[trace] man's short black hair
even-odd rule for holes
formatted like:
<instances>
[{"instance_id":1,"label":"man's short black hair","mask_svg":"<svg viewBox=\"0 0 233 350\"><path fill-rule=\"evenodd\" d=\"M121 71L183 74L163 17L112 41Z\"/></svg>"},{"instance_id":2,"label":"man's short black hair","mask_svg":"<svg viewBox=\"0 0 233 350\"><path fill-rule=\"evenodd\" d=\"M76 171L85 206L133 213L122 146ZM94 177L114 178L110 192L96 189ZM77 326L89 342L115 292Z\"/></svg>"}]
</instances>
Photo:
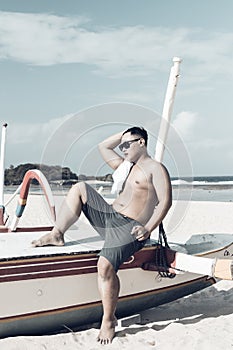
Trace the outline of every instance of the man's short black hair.
<instances>
[{"instance_id":1,"label":"man's short black hair","mask_svg":"<svg viewBox=\"0 0 233 350\"><path fill-rule=\"evenodd\" d=\"M142 127L132 127L130 128L125 131L124 131L122 135L123 135L130 132L132 136L133 135L137 135L144 139L145 140L145 144L147 147L148 135L148 134L146 130Z\"/></svg>"}]
</instances>

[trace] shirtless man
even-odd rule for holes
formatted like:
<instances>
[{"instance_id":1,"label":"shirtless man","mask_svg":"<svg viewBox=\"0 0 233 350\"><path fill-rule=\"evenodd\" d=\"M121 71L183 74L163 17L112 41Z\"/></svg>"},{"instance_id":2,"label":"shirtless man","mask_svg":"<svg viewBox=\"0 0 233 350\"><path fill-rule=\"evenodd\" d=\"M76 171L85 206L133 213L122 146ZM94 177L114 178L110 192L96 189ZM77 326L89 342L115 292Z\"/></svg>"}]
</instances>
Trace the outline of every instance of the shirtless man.
<instances>
[{"instance_id":1,"label":"shirtless man","mask_svg":"<svg viewBox=\"0 0 233 350\"><path fill-rule=\"evenodd\" d=\"M119 292L120 285L117 273L119 266L138 250L142 248L152 232L161 222L167 213L172 203L171 186L169 174L163 165L157 162L149 156L147 149L147 142L148 136L145 128L133 127L123 132L112 136L99 144L100 153L108 165L115 170L125 161L129 161L133 166L124 184L123 190L110 206L95 190L85 183L78 183L71 188L62 206L60 214L52 231L38 240L32 242L33 247L48 245L64 245L64 232L77 220L82 210L93 226L105 240L104 246L99 254L98 267L98 284L103 306L103 316L98 341L102 344L111 343L115 333L116 320L115 313ZM118 145L123 155L119 155L115 150Z\"/></svg>"}]
</instances>

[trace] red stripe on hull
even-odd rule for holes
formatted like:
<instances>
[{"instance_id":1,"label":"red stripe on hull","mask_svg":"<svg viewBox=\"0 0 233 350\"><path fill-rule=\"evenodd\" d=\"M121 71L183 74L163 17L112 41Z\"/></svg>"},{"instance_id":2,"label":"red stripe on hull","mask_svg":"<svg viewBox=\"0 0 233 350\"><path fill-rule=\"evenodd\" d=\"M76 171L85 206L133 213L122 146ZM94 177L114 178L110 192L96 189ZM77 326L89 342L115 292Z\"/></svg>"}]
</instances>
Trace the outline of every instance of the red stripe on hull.
<instances>
[{"instance_id":1,"label":"red stripe on hull","mask_svg":"<svg viewBox=\"0 0 233 350\"><path fill-rule=\"evenodd\" d=\"M9 282L41 278L49 278L61 276L75 275L91 273L97 272L97 264L98 258L97 253L75 254L50 257L27 258L9 261L0 262L0 282ZM121 265L120 269L129 269L141 267L144 261L151 261L154 257L156 247L150 247L148 248L144 248L135 254L133 259L129 259L129 263L125 263Z\"/></svg>"},{"instance_id":2,"label":"red stripe on hull","mask_svg":"<svg viewBox=\"0 0 233 350\"><path fill-rule=\"evenodd\" d=\"M21 227L17 228L15 232L42 232L51 231L53 228L53 226L41 226L43 227L39 226L41 227ZM0 233L9 233L12 231L7 227L1 227L0 229Z\"/></svg>"}]
</instances>

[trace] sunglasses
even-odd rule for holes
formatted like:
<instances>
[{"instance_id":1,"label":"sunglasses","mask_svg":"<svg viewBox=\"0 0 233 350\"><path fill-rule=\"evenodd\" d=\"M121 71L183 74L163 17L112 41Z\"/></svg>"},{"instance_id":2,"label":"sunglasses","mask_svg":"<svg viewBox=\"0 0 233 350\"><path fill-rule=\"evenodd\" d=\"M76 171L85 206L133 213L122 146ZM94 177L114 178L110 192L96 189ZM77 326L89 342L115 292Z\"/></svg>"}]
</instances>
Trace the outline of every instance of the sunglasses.
<instances>
[{"instance_id":1,"label":"sunglasses","mask_svg":"<svg viewBox=\"0 0 233 350\"><path fill-rule=\"evenodd\" d=\"M131 144L132 143L140 140L140 138L136 138L138 139L134 139L132 140L126 141L119 145L120 152L121 150L122 152L124 148L126 149L130 148Z\"/></svg>"}]
</instances>

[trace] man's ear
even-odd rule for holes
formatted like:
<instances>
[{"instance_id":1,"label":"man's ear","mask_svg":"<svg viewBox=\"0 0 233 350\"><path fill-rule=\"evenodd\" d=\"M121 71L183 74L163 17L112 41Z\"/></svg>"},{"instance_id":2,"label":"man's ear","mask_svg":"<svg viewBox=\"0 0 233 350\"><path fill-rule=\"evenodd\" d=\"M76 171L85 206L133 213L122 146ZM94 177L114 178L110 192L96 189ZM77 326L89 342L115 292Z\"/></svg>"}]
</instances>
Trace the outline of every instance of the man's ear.
<instances>
[{"instance_id":1,"label":"man's ear","mask_svg":"<svg viewBox=\"0 0 233 350\"><path fill-rule=\"evenodd\" d=\"M144 146L145 145L145 141L142 137L140 140L140 146Z\"/></svg>"}]
</instances>

